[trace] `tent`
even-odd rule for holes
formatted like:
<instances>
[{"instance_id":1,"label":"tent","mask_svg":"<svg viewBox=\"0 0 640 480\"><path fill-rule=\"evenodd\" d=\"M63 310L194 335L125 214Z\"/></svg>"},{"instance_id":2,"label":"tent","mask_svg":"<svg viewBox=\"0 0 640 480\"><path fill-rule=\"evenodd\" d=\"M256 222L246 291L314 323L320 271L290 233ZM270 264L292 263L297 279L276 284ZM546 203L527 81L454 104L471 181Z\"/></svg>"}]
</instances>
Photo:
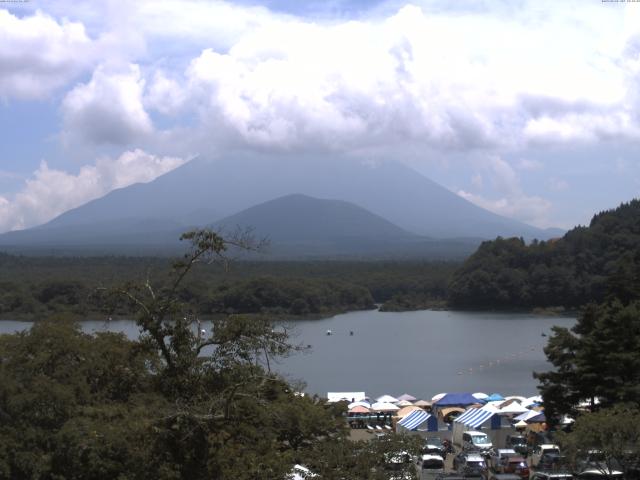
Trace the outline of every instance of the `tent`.
<instances>
[{"instance_id":1,"label":"tent","mask_svg":"<svg viewBox=\"0 0 640 480\"><path fill-rule=\"evenodd\" d=\"M421 407L431 407L433 402L424 400L419 400L415 402L414 401L414 405Z\"/></svg>"},{"instance_id":2,"label":"tent","mask_svg":"<svg viewBox=\"0 0 640 480\"><path fill-rule=\"evenodd\" d=\"M355 401L364 400L366 396L365 392L328 392L327 397L329 403L333 403L342 401L355 402Z\"/></svg>"},{"instance_id":3,"label":"tent","mask_svg":"<svg viewBox=\"0 0 640 480\"><path fill-rule=\"evenodd\" d=\"M398 399L390 395L384 395L376 399L376 403L377 402L395 403L399 401Z\"/></svg>"},{"instance_id":4,"label":"tent","mask_svg":"<svg viewBox=\"0 0 640 480\"><path fill-rule=\"evenodd\" d=\"M467 410L462 414L455 419L454 418L454 422L464 424L464 425L473 429L478 427L498 413L498 410L492 407L483 407L481 408L471 408Z\"/></svg>"},{"instance_id":5,"label":"tent","mask_svg":"<svg viewBox=\"0 0 640 480\"><path fill-rule=\"evenodd\" d=\"M406 416L412 412L417 410L424 411L419 407L414 405L410 405L400 409L396 414L397 417L402 418Z\"/></svg>"},{"instance_id":6,"label":"tent","mask_svg":"<svg viewBox=\"0 0 640 480\"><path fill-rule=\"evenodd\" d=\"M478 399L477 399L470 393L448 393L438 400L434 402L434 406L440 407L457 406L467 406L472 405L478 403Z\"/></svg>"},{"instance_id":7,"label":"tent","mask_svg":"<svg viewBox=\"0 0 640 480\"><path fill-rule=\"evenodd\" d=\"M398 400L403 401L415 402L417 400L416 397L413 396L409 394L405 393L405 394L399 396L398 399Z\"/></svg>"},{"instance_id":8,"label":"tent","mask_svg":"<svg viewBox=\"0 0 640 480\"><path fill-rule=\"evenodd\" d=\"M535 417L541 413L536 411L530 410L527 411L515 417L514 420L521 421L527 421L533 417Z\"/></svg>"},{"instance_id":9,"label":"tent","mask_svg":"<svg viewBox=\"0 0 640 480\"><path fill-rule=\"evenodd\" d=\"M399 407L393 404L394 403L384 402L377 402L373 404L372 404L371 408L373 411L380 412L384 412L395 411L399 410Z\"/></svg>"},{"instance_id":10,"label":"tent","mask_svg":"<svg viewBox=\"0 0 640 480\"><path fill-rule=\"evenodd\" d=\"M483 400L485 400L487 402L498 401L502 401L506 399L501 395L497 393L493 393Z\"/></svg>"},{"instance_id":11,"label":"tent","mask_svg":"<svg viewBox=\"0 0 640 480\"><path fill-rule=\"evenodd\" d=\"M481 392L477 392L472 394L474 397L480 401L486 401L486 399L490 396L486 394Z\"/></svg>"},{"instance_id":12,"label":"tent","mask_svg":"<svg viewBox=\"0 0 640 480\"><path fill-rule=\"evenodd\" d=\"M416 410L400 420L396 425L408 430L415 430L426 422L428 422L428 431L437 431L437 421L434 416L422 410Z\"/></svg>"},{"instance_id":13,"label":"tent","mask_svg":"<svg viewBox=\"0 0 640 480\"><path fill-rule=\"evenodd\" d=\"M526 421L529 423L542 423L546 422L546 417L544 413L539 413L539 414L533 417Z\"/></svg>"},{"instance_id":14,"label":"tent","mask_svg":"<svg viewBox=\"0 0 640 480\"><path fill-rule=\"evenodd\" d=\"M412 402L405 400L401 400L398 402L396 402L396 405L400 407L404 407L413 405Z\"/></svg>"},{"instance_id":15,"label":"tent","mask_svg":"<svg viewBox=\"0 0 640 480\"><path fill-rule=\"evenodd\" d=\"M528 411L528 409L519 404L517 401L514 401L501 408L499 412L502 414L520 414L524 413Z\"/></svg>"},{"instance_id":16,"label":"tent","mask_svg":"<svg viewBox=\"0 0 640 480\"><path fill-rule=\"evenodd\" d=\"M447 395L446 393L440 393L435 395L434 395L431 400L432 402L436 402Z\"/></svg>"},{"instance_id":17,"label":"tent","mask_svg":"<svg viewBox=\"0 0 640 480\"><path fill-rule=\"evenodd\" d=\"M357 401L352 403L351 403L346 407L350 410L356 406L362 406L368 409L372 406L371 405L369 402L363 401Z\"/></svg>"}]
</instances>

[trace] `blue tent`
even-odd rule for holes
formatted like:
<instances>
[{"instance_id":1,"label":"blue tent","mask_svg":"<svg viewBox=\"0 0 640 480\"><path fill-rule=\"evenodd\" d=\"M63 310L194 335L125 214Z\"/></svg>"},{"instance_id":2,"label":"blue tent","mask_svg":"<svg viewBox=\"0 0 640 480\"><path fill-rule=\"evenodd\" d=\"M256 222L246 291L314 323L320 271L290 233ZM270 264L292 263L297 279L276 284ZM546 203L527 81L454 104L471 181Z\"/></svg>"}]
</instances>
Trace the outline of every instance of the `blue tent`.
<instances>
[{"instance_id":1,"label":"blue tent","mask_svg":"<svg viewBox=\"0 0 640 480\"><path fill-rule=\"evenodd\" d=\"M461 406L461 407L479 403L478 399L474 397L471 393L449 393L434 403L433 405L438 407L457 406Z\"/></svg>"},{"instance_id":2,"label":"blue tent","mask_svg":"<svg viewBox=\"0 0 640 480\"><path fill-rule=\"evenodd\" d=\"M493 393L483 401L487 402L496 401L500 401L505 400L504 397L497 393Z\"/></svg>"}]
</instances>

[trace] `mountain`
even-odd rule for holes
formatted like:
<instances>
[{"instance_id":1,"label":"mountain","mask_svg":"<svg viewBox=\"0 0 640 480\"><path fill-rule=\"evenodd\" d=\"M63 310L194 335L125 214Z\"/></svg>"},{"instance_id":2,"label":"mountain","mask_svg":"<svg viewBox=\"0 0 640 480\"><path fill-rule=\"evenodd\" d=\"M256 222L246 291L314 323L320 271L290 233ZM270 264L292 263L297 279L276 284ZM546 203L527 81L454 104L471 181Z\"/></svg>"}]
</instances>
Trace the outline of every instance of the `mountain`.
<instances>
[{"instance_id":1,"label":"mountain","mask_svg":"<svg viewBox=\"0 0 640 480\"><path fill-rule=\"evenodd\" d=\"M354 204L408 232L433 238L494 238L498 236L521 236L527 239L555 236L545 231L482 209L400 163L363 164L343 157L325 158L306 156L255 154L251 156L235 154L217 160L197 159L146 184L137 184L111 192L105 196L62 214L45 225L32 229L0 236L0 245L47 244L50 235L58 243L81 243L92 235L104 244L109 244L112 238L130 239L131 235L145 235L144 223L153 224L153 229L146 229L148 239L159 239L157 226L163 223L184 229L194 225L207 225L246 209L296 192L313 197L337 199Z\"/></svg>"}]
</instances>

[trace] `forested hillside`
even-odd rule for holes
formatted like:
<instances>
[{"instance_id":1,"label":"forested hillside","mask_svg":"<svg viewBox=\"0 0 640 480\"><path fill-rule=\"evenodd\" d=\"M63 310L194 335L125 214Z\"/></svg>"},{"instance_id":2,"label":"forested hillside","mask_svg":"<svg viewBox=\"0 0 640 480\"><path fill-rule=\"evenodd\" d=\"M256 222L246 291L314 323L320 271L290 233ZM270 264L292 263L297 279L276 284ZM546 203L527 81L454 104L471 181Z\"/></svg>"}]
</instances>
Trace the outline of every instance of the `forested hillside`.
<instances>
[{"instance_id":1,"label":"forested hillside","mask_svg":"<svg viewBox=\"0 0 640 480\"><path fill-rule=\"evenodd\" d=\"M234 313L266 313L279 316L325 316L345 311L372 308L374 303L384 304L385 310L401 310L422 308L443 303L450 276L460 264L445 262L354 262L320 261L316 262L233 262L227 271L215 265L200 265L180 287L180 299L201 316ZM106 288L126 282L144 282L148 277L154 285L161 286L168 281L167 259L147 257L31 257L0 254L0 318L11 319L40 320L52 314L71 313L78 319L97 318L105 314L97 294L100 288ZM130 317L130 312L119 310L114 316Z\"/></svg>"},{"instance_id":2,"label":"forested hillside","mask_svg":"<svg viewBox=\"0 0 640 480\"><path fill-rule=\"evenodd\" d=\"M514 238L508 239L499 238L494 241L486 242L455 273L449 287L449 304L454 307L465 308L523 308L561 306L569 308L579 307L589 302L599 302L612 293L621 299L632 298L637 293L640 282L640 200L634 200L613 210L602 212L594 216L588 227L576 227L559 239L540 242L535 241L528 245L521 239Z\"/></svg>"}]
</instances>

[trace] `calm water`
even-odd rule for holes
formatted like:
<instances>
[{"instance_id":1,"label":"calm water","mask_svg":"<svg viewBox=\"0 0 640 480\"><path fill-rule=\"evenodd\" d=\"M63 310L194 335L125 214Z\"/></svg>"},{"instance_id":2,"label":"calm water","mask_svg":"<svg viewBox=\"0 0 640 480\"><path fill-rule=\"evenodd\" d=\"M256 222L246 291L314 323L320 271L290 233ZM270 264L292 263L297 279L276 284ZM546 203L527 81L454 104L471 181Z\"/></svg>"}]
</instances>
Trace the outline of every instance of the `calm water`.
<instances>
[{"instance_id":1,"label":"calm water","mask_svg":"<svg viewBox=\"0 0 640 480\"><path fill-rule=\"evenodd\" d=\"M570 326L576 322L574 318L538 316L527 314L436 311L404 312L400 313L367 311L349 313L322 320L306 320L286 323L291 329L293 342L311 346L310 352L283 359L277 367L290 380L305 379L308 392L325 395L329 391L365 391L369 396L376 397L386 393L397 395L407 392L417 397L430 398L437 393L462 391L530 395L536 394L536 383L531 372L548 370L543 349L552 325ZM100 321L87 321L82 325L85 332L108 331L121 331L131 338L137 337L138 329L133 322L124 320L107 323ZM29 328L28 322L0 321L0 333L7 333ZM325 335L328 328L334 333L330 336Z\"/></svg>"}]
</instances>

